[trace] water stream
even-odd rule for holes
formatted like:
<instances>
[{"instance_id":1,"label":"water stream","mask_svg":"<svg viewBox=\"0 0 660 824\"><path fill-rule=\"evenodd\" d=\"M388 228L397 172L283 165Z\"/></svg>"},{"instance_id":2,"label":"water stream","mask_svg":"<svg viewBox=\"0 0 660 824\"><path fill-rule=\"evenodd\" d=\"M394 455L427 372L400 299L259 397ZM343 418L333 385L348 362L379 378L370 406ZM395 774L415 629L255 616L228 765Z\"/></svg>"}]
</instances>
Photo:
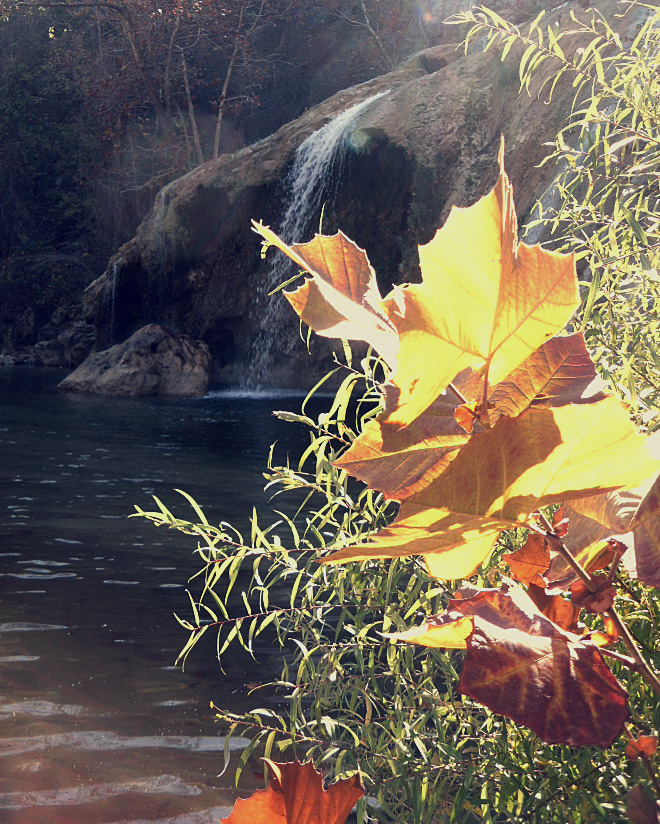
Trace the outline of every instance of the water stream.
<instances>
[{"instance_id":1,"label":"water stream","mask_svg":"<svg viewBox=\"0 0 660 824\"><path fill-rule=\"evenodd\" d=\"M288 244L311 239L312 233L318 231L323 203L340 183L349 139L363 113L373 102L389 93L385 91L373 95L341 112L325 125L314 132L298 147L292 164L282 184L283 200L288 203L278 231L279 236ZM261 317L260 328L251 349L250 366L243 381L247 387L260 387L266 383L274 352L285 329L282 319L283 303L281 296L268 297L268 292L295 274L295 265L282 254L273 255L270 275L261 295L255 299L261 303Z\"/></svg>"},{"instance_id":2,"label":"water stream","mask_svg":"<svg viewBox=\"0 0 660 824\"><path fill-rule=\"evenodd\" d=\"M270 416L272 407L297 409L299 400L214 392L202 400L101 398L58 394L54 386L64 375L55 370L0 367L0 776L0 823L11 824L212 824L228 814L234 797L230 776L217 777L222 768L224 741L209 708L210 701L234 710L256 703L246 697L245 684L278 667L276 649L262 649L258 665L233 654L231 667L224 676L213 657L213 643L191 657L184 673L173 665L187 634L174 622L174 611L187 615L186 581L197 569L193 543L179 535L127 517L136 503L148 509L154 493L185 518L193 514L173 490L183 488L204 505L211 522L225 519L246 527L252 504L265 505L262 474L269 444L277 439L283 451L299 452L301 433Z\"/></svg>"}]
</instances>

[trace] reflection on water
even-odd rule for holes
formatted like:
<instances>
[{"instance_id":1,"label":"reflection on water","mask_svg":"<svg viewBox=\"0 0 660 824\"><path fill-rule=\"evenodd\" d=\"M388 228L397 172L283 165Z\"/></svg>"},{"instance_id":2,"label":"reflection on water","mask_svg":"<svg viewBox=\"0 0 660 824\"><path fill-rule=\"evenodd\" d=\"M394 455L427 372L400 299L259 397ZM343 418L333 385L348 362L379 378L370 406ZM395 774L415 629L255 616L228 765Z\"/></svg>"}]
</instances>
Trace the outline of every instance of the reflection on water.
<instances>
[{"instance_id":1,"label":"reflection on water","mask_svg":"<svg viewBox=\"0 0 660 824\"><path fill-rule=\"evenodd\" d=\"M209 711L210 700L236 709L247 706L242 685L255 678L248 659L232 659L235 668L224 677L212 658L212 646L192 657L184 674L172 665L187 635L174 622L173 611L186 611L186 580L196 569L192 544L181 536L128 517L135 503L149 510L154 493L183 517L195 515L173 489L184 489L204 505L209 520L246 524L253 505L264 502L261 474L270 443L279 440L283 455L303 434L270 416L273 394L251 399L235 393L215 393L203 400L131 399L59 395L54 389L62 374L45 370L0 367L0 765L0 821L7 824L209 824L227 815L233 799L229 777L219 778L224 742ZM297 409L301 399L279 400L276 406ZM240 748L246 742L233 739L231 748Z\"/></svg>"}]
</instances>

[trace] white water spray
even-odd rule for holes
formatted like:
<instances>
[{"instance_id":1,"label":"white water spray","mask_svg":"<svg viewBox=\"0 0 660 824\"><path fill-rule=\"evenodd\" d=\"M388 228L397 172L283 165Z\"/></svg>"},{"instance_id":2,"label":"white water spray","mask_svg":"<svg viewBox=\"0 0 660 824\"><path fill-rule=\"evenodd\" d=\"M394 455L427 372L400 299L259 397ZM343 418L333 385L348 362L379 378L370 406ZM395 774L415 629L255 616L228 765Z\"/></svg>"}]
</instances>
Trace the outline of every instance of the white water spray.
<instances>
[{"instance_id":1,"label":"white water spray","mask_svg":"<svg viewBox=\"0 0 660 824\"><path fill-rule=\"evenodd\" d=\"M283 188L289 203L277 233L288 244L301 241L310 221L320 218L323 199L333 181L337 184L341 177L346 145L359 117L368 106L390 92L386 91L373 95L342 112L307 138L297 149L293 163L283 182ZM248 387L260 387L266 382L278 342L287 328L285 303L280 294L267 298L269 292L295 273L294 264L280 252L273 260L270 274L263 293L258 300L262 307L260 327L252 345L244 383Z\"/></svg>"}]
</instances>

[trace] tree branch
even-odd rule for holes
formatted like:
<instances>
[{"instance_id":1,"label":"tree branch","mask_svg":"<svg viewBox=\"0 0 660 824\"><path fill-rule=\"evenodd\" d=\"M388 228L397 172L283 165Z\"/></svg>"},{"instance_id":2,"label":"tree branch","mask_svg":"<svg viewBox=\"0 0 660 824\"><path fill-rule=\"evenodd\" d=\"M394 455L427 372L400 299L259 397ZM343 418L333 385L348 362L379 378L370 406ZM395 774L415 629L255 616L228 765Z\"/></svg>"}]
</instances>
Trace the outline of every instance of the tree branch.
<instances>
[{"instance_id":1,"label":"tree branch","mask_svg":"<svg viewBox=\"0 0 660 824\"><path fill-rule=\"evenodd\" d=\"M619 632L620 636L635 664L634 670L639 672L656 693L660 696L660 680L643 657L636 643L627 626L613 607L604 612L604 616L609 617ZM542 512L538 519L544 529L538 530L548 542L553 550L557 552L571 567L592 594L598 591L598 584L595 578L587 572L573 556L561 539L556 534L552 526Z\"/></svg>"}]
</instances>

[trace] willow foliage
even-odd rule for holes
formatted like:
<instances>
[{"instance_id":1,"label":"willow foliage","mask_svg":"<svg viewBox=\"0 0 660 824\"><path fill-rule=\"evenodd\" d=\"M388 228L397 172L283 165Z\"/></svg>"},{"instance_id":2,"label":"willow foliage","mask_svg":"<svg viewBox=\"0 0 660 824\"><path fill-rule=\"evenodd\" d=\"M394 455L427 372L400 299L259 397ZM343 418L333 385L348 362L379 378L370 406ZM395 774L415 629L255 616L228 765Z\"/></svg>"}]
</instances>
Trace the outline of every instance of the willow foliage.
<instances>
[{"instance_id":1,"label":"willow foliage","mask_svg":"<svg viewBox=\"0 0 660 824\"><path fill-rule=\"evenodd\" d=\"M253 691L254 710L239 714L215 707L228 736L240 733L252 741L231 765L237 781L256 756L311 758L329 776L346 779L359 769L367 792L358 803L358 821L433 824L441 822L509 822L624 821L625 795L634 782L634 768L624 757L622 741L606 751L545 744L531 733L455 691L461 667L460 653L398 644L382 635L404 630L447 607L453 589L430 577L421 559L375 560L341 566L318 565L317 560L329 550L358 541L390 522L396 509L379 494L349 481L345 471L331 465L378 411L377 379L382 379L380 364L371 357L355 365L349 360L338 368L343 380L327 411L313 418L308 410L322 386L315 387L300 411L275 414L309 430L309 444L297 463L277 464L272 450L265 479L274 496L299 496L294 511L283 502L276 521L265 526L255 511L249 535L243 535L226 523L209 525L201 508L186 495L195 512L192 520L179 519L159 500L157 510L139 513L156 523L177 529L196 540L199 571L191 583L190 615L178 621L191 634L179 660L184 661L205 633L215 634L220 666L231 667L231 651L237 643L258 658L260 650L273 644L282 650L282 668L264 675L265 697ZM515 550L523 536L506 533L491 565L472 580L481 586L495 583L504 569L500 552ZM623 671L618 675L634 698L640 717L648 716L653 696L640 696L637 676ZM658 606L644 598L631 620L648 629L660 615ZM224 768L230 765L229 745Z\"/></svg>"},{"instance_id":2,"label":"willow foliage","mask_svg":"<svg viewBox=\"0 0 660 824\"><path fill-rule=\"evenodd\" d=\"M526 28L515 27L484 6L455 16L449 22L471 25L465 42L501 50L502 60L518 58L521 90L541 95L551 104L556 83L570 81L575 89L573 108L564 127L559 131L545 163L555 163L556 175L551 186L538 203L535 217L526 229L547 238L554 247L575 252L581 262L582 292L581 328L604 376L629 399L639 418L652 430L660 426L658 407L660 399L660 218L658 213L660 187L660 12L655 4L624 0L619 3L619 14L630 16L638 34L631 40L618 35L622 23L618 16L609 22L595 8L570 14L569 25L559 29L543 11Z\"/></svg>"}]
</instances>

